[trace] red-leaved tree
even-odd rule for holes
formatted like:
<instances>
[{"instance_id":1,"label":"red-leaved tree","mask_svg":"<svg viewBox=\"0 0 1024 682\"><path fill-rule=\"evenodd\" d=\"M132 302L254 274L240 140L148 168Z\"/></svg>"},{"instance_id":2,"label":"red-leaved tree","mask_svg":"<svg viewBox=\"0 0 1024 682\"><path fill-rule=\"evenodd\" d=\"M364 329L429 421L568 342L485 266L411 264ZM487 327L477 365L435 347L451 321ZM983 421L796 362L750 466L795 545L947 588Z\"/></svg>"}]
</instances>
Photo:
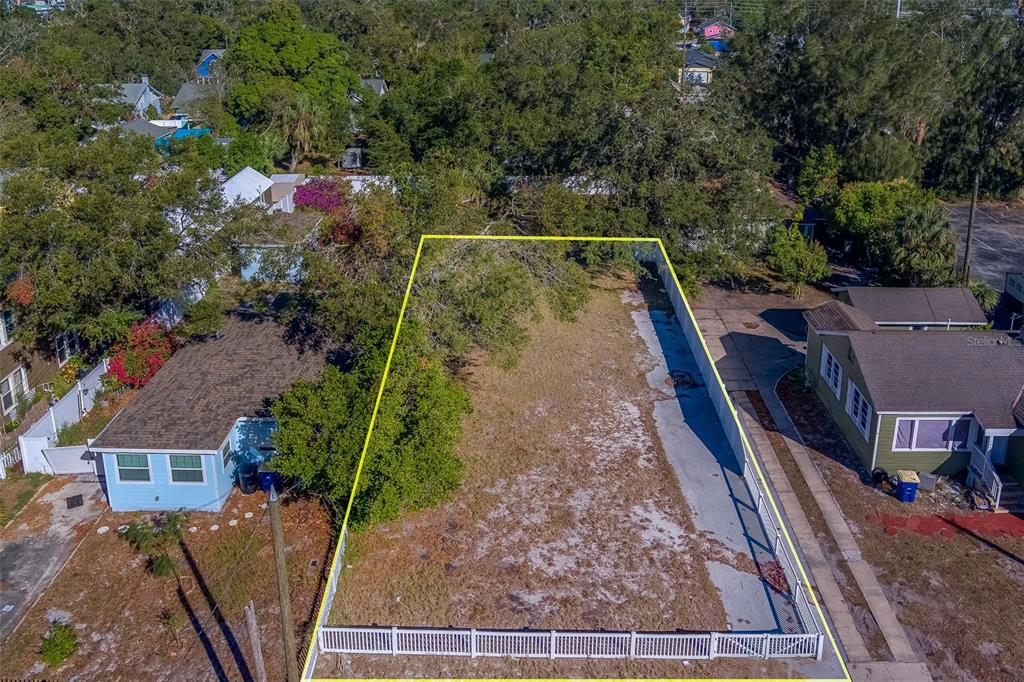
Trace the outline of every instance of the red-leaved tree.
<instances>
[{"instance_id":1,"label":"red-leaved tree","mask_svg":"<svg viewBox=\"0 0 1024 682\"><path fill-rule=\"evenodd\" d=\"M150 319L131 326L127 341L116 346L111 357L108 370L121 384L137 388L145 385L165 363L174 351L173 341L162 326Z\"/></svg>"}]
</instances>

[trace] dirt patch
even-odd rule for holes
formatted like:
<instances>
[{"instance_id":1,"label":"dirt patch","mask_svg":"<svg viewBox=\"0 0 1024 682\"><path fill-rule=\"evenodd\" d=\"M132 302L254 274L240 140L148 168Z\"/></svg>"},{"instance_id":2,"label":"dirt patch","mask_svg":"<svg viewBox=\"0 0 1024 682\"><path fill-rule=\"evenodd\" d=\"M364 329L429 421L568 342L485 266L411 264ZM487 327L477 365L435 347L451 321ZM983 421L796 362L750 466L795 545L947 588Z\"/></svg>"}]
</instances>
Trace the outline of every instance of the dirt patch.
<instances>
[{"instance_id":1,"label":"dirt patch","mask_svg":"<svg viewBox=\"0 0 1024 682\"><path fill-rule=\"evenodd\" d=\"M1024 539L1009 537L987 538L976 533L959 532L950 537L902 532L895 536L886 533L886 525L869 521L880 516L907 519L915 516L956 514L955 500L945 493L920 493L916 503L908 506L863 483L864 471L815 393L805 388L799 376L789 375L779 385L779 395L804 439L808 450L856 536L863 556L874 568L889 600L936 679L1009 681L1024 679L1024 647L1019 646L1024 606Z\"/></svg>"},{"instance_id":2,"label":"dirt patch","mask_svg":"<svg viewBox=\"0 0 1024 682\"><path fill-rule=\"evenodd\" d=\"M92 679L134 679L144 665L148 679L241 679L254 670L240 608L251 598L255 601L260 637L270 679L284 678L269 524L260 506L262 495L244 496L234 491L222 513L194 513L187 520L184 546L175 553L182 586L173 578L157 578L147 571L145 558L134 551L116 529L138 515L107 512L90 528L77 552L4 646L4 671L11 676ZM302 647L305 643L321 578L319 570L306 570L314 558L320 565L334 545L328 514L314 501L300 500L285 504L283 511L293 609ZM74 626L80 647L58 671L46 669L38 661L39 644L55 613ZM212 617L212 604L220 603L222 618Z\"/></svg>"},{"instance_id":3,"label":"dirt patch","mask_svg":"<svg viewBox=\"0 0 1024 682\"><path fill-rule=\"evenodd\" d=\"M17 470L7 470L5 479L0 480L0 530L5 527L14 520L19 513L37 493L51 478L45 474L33 473L25 474Z\"/></svg>"},{"instance_id":4,"label":"dirt patch","mask_svg":"<svg viewBox=\"0 0 1024 682\"><path fill-rule=\"evenodd\" d=\"M530 326L530 338L515 369L508 370L475 361L466 376L475 411L466 419L460 454L466 465L463 488L451 502L367 531L353 532L330 618L331 624L500 628L716 631L728 627L724 610L705 566L709 545L696 531L674 474L661 452L651 416L654 400L664 397L645 382L654 364L633 323L630 306L638 306L634 280L602 281L582 315L570 324L546 316ZM675 676L692 671L678 663L596 662L463 661L430 657L403 659L331 656L324 663L324 674L355 676L538 676L592 674L599 676ZM760 663L735 668L758 669Z\"/></svg>"}]
</instances>

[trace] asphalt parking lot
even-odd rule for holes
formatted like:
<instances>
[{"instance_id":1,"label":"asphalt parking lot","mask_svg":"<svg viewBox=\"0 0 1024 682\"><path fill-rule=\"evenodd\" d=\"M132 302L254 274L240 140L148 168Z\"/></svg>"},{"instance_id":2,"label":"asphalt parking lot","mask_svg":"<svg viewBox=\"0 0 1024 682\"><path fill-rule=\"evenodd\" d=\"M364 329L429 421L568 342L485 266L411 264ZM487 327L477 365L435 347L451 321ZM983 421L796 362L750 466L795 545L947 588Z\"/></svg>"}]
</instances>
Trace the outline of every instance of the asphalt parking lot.
<instances>
[{"instance_id":1,"label":"asphalt parking lot","mask_svg":"<svg viewBox=\"0 0 1024 682\"><path fill-rule=\"evenodd\" d=\"M974 247L971 260L972 279L988 282L998 290L1003 292L1006 272L1018 272L1024 270L1024 205L1012 205L989 203L980 203L977 209L974 236ZM960 234L960 242L958 246L958 262L962 262L970 207L968 203L946 205L954 225Z\"/></svg>"}]
</instances>

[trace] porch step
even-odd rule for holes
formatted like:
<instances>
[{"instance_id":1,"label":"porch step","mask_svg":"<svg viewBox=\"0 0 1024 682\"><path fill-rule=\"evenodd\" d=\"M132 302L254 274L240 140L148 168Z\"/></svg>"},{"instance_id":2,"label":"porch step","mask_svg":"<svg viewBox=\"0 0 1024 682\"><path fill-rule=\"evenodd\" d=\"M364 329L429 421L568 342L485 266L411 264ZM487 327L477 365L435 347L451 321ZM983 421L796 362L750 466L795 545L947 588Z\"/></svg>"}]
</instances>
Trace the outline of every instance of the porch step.
<instances>
[{"instance_id":1,"label":"porch step","mask_svg":"<svg viewBox=\"0 0 1024 682\"><path fill-rule=\"evenodd\" d=\"M1016 479L1007 475L1002 475L1002 482L1003 485L1000 500L999 511L1005 511L1018 514L1024 513L1024 489Z\"/></svg>"}]
</instances>

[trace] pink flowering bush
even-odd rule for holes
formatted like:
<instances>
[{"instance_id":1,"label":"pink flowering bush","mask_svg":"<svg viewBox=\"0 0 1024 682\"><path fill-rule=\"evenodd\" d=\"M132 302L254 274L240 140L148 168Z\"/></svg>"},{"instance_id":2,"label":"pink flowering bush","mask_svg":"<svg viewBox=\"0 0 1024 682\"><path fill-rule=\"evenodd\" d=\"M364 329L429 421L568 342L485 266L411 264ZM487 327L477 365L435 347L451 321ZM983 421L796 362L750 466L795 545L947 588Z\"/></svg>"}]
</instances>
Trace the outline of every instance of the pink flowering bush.
<instances>
[{"instance_id":1,"label":"pink flowering bush","mask_svg":"<svg viewBox=\"0 0 1024 682\"><path fill-rule=\"evenodd\" d=\"M173 341L162 326L150 319L131 326L128 339L115 347L109 363L108 371L120 384L137 388L145 385L165 363L174 351Z\"/></svg>"},{"instance_id":2,"label":"pink flowering bush","mask_svg":"<svg viewBox=\"0 0 1024 682\"><path fill-rule=\"evenodd\" d=\"M310 208L327 213L339 208L347 203L347 197L341 184L336 178L318 178L296 188L294 196L295 206Z\"/></svg>"}]
</instances>

